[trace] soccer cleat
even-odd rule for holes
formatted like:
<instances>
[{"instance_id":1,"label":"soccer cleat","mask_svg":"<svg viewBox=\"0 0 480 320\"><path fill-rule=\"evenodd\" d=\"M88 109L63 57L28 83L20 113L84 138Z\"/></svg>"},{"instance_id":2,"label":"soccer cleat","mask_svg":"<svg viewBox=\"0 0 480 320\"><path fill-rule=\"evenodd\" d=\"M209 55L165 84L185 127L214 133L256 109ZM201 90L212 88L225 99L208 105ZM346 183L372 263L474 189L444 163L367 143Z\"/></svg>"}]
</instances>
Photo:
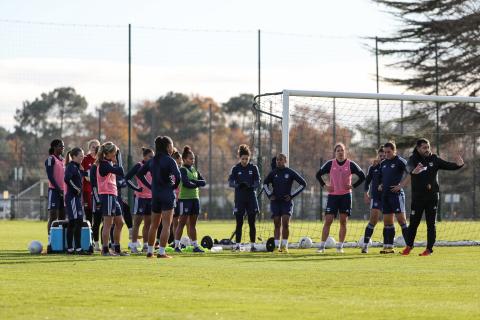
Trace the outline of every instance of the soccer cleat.
<instances>
[{"instance_id":1,"label":"soccer cleat","mask_svg":"<svg viewBox=\"0 0 480 320\"><path fill-rule=\"evenodd\" d=\"M395 253L394 249L392 248L385 248L381 250L380 253L381 254L391 254Z\"/></svg>"},{"instance_id":2,"label":"soccer cleat","mask_svg":"<svg viewBox=\"0 0 480 320\"><path fill-rule=\"evenodd\" d=\"M172 258L172 257L166 254L157 254L157 258L169 259Z\"/></svg>"},{"instance_id":3,"label":"soccer cleat","mask_svg":"<svg viewBox=\"0 0 480 320\"><path fill-rule=\"evenodd\" d=\"M258 251L256 247L254 246L252 246L250 250L252 252L257 252Z\"/></svg>"},{"instance_id":4,"label":"soccer cleat","mask_svg":"<svg viewBox=\"0 0 480 320\"><path fill-rule=\"evenodd\" d=\"M280 247L279 252L280 253L289 253L288 248L289 247Z\"/></svg>"},{"instance_id":5,"label":"soccer cleat","mask_svg":"<svg viewBox=\"0 0 480 320\"><path fill-rule=\"evenodd\" d=\"M320 248L315 252L321 254L325 253L325 249L324 248Z\"/></svg>"},{"instance_id":6,"label":"soccer cleat","mask_svg":"<svg viewBox=\"0 0 480 320\"><path fill-rule=\"evenodd\" d=\"M67 255L74 255L75 253L75 251L73 250L69 251L68 249L66 252Z\"/></svg>"},{"instance_id":7,"label":"soccer cleat","mask_svg":"<svg viewBox=\"0 0 480 320\"><path fill-rule=\"evenodd\" d=\"M129 256L131 255L127 252L117 252L116 254L119 256Z\"/></svg>"},{"instance_id":8,"label":"soccer cleat","mask_svg":"<svg viewBox=\"0 0 480 320\"><path fill-rule=\"evenodd\" d=\"M138 254L139 253L138 248L134 246L135 247L131 247L131 253L134 254Z\"/></svg>"},{"instance_id":9,"label":"soccer cleat","mask_svg":"<svg viewBox=\"0 0 480 320\"><path fill-rule=\"evenodd\" d=\"M153 258L153 253L149 252L148 252L146 256L146 258Z\"/></svg>"},{"instance_id":10,"label":"soccer cleat","mask_svg":"<svg viewBox=\"0 0 480 320\"><path fill-rule=\"evenodd\" d=\"M343 249L344 248L336 248L336 253L339 254L344 254L345 253Z\"/></svg>"},{"instance_id":11,"label":"soccer cleat","mask_svg":"<svg viewBox=\"0 0 480 320\"><path fill-rule=\"evenodd\" d=\"M175 247L174 251L177 253L182 253L182 251L179 247Z\"/></svg>"},{"instance_id":12,"label":"soccer cleat","mask_svg":"<svg viewBox=\"0 0 480 320\"><path fill-rule=\"evenodd\" d=\"M94 247L94 251L99 252L101 251L101 247L100 247L99 243L95 243Z\"/></svg>"},{"instance_id":13,"label":"soccer cleat","mask_svg":"<svg viewBox=\"0 0 480 320\"><path fill-rule=\"evenodd\" d=\"M148 250L148 245L144 245L142 249L142 252L147 252Z\"/></svg>"},{"instance_id":14,"label":"soccer cleat","mask_svg":"<svg viewBox=\"0 0 480 320\"><path fill-rule=\"evenodd\" d=\"M409 255L411 251L413 248L409 246L407 246L402 250L401 255L405 256Z\"/></svg>"},{"instance_id":15,"label":"soccer cleat","mask_svg":"<svg viewBox=\"0 0 480 320\"><path fill-rule=\"evenodd\" d=\"M366 245L362 247L361 252L363 254L367 254L368 252L368 245L367 247Z\"/></svg>"},{"instance_id":16,"label":"soccer cleat","mask_svg":"<svg viewBox=\"0 0 480 320\"><path fill-rule=\"evenodd\" d=\"M238 245L232 248L232 252L240 252L240 246Z\"/></svg>"},{"instance_id":17,"label":"soccer cleat","mask_svg":"<svg viewBox=\"0 0 480 320\"><path fill-rule=\"evenodd\" d=\"M432 255L432 253L429 249L425 249L422 253L419 254L419 256L428 256Z\"/></svg>"},{"instance_id":18,"label":"soccer cleat","mask_svg":"<svg viewBox=\"0 0 480 320\"><path fill-rule=\"evenodd\" d=\"M206 252L199 247L194 247L193 250L194 253L204 253Z\"/></svg>"}]
</instances>

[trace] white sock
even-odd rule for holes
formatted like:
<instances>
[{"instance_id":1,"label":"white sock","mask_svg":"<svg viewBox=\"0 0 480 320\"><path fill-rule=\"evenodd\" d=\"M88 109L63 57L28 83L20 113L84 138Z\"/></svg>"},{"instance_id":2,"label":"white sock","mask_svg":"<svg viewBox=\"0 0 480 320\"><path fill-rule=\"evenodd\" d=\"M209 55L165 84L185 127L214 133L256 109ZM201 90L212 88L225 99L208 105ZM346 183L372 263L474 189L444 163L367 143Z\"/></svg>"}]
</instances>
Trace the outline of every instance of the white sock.
<instances>
[{"instance_id":1,"label":"white sock","mask_svg":"<svg viewBox=\"0 0 480 320\"><path fill-rule=\"evenodd\" d=\"M340 249L342 249L344 244L343 242L338 242L337 244L337 248Z\"/></svg>"},{"instance_id":2,"label":"white sock","mask_svg":"<svg viewBox=\"0 0 480 320\"><path fill-rule=\"evenodd\" d=\"M252 248L255 246L255 243L251 242L253 243L250 243Z\"/></svg>"},{"instance_id":3,"label":"white sock","mask_svg":"<svg viewBox=\"0 0 480 320\"><path fill-rule=\"evenodd\" d=\"M280 242L281 241L276 239L274 240L275 246L276 247L278 247Z\"/></svg>"},{"instance_id":4,"label":"white sock","mask_svg":"<svg viewBox=\"0 0 480 320\"><path fill-rule=\"evenodd\" d=\"M180 244L180 240L174 240L175 244L175 248L179 248Z\"/></svg>"},{"instance_id":5,"label":"white sock","mask_svg":"<svg viewBox=\"0 0 480 320\"><path fill-rule=\"evenodd\" d=\"M320 249L325 249L325 241L321 241L320 244Z\"/></svg>"},{"instance_id":6,"label":"white sock","mask_svg":"<svg viewBox=\"0 0 480 320\"><path fill-rule=\"evenodd\" d=\"M72 252L75 250L72 248L67 249L68 252Z\"/></svg>"},{"instance_id":7,"label":"white sock","mask_svg":"<svg viewBox=\"0 0 480 320\"><path fill-rule=\"evenodd\" d=\"M287 248L288 246L288 239L282 239L282 247Z\"/></svg>"},{"instance_id":8,"label":"white sock","mask_svg":"<svg viewBox=\"0 0 480 320\"><path fill-rule=\"evenodd\" d=\"M154 246L152 246L148 245L148 251L146 252L150 253L153 253Z\"/></svg>"},{"instance_id":9,"label":"white sock","mask_svg":"<svg viewBox=\"0 0 480 320\"><path fill-rule=\"evenodd\" d=\"M192 245L196 248L198 247L197 241L195 240L196 241L192 241Z\"/></svg>"},{"instance_id":10,"label":"white sock","mask_svg":"<svg viewBox=\"0 0 480 320\"><path fill-rule=\"evenodd\" d=\"M161 247L160 245L158 252L160 255L165 255L165 247Z\"/></svg>"}]
</instances>

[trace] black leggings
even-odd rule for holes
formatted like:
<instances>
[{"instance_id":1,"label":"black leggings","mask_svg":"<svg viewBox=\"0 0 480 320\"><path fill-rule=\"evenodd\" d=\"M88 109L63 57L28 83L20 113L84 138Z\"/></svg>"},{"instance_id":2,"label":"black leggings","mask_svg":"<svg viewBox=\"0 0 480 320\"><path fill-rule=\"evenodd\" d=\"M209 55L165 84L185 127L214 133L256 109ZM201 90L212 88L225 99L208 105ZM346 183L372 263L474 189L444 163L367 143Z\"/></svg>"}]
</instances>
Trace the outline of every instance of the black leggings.
<instances>
[{"instance_id":1,"label":"black leggings","mask_svg":"<svg viewBox=\"0 0 480 320\"><path fill-rule=\"evenodd\" d=\"M242 233L243 224L244 220L244 215L238 214L235 215L236 219L235 240L236 244L241 243ZM256 215L254 214L252 215L247 215L247 216L249 227L250 242L254 244L256 237L256 228L255 223Z\"/></svg>"},{"instance_id":2,"label":"black leggings","mask_svg":"<svg viewBox=\"0 0 480 320\"><path fill-rule=\"evenodd\" d=\"M410 216L410 223L408 227L408 239L406 239L406 244L411 247L413 247L418 227L420 223L422 218L423 212L425 212L426 221L427 227L427 249L433 252L433 247L435 243L436 239L436 223L437 209L439 198L438 193L429 196L417 197L413 197L411 206L412 212Z\"/></svg>"},{"instance_id":3,"label":"black leggings","mask_svg":"<svg viewBox=\"0 0 480 320\"><path fill-rule=\"evenodd\" d=\"M75 248L81 248L81 232L83 220L83 216L82 218L78 218L73 220L69 220L67 228L67 245L68 249L73 249L73 239L75 242Z\"/></svg>"},{"instance_id":4,"label":"black leggings","mask_svg":"<svg viewBox=\"0 0 480 320\"><path fill-rule=\"evenodd\" d=\"M132 215L130 209L130 208L127 202L123 201L123 199L118 199L121 201L123 217L126 225L128 229L131 229L133 226Z\"/></svg>"},{"instance_id":5,"label":"black leggings","mask_svg":"<svg viewBox=\"0 0 480 320\"><path fill-rule=\"evenodd\" d=\"M95 242L97 242L99 241L99 237L100 225L102 221L102 213L99 209L98 211L93 213L93 221L92 228L93 238Z\"/></svg>"}]
</instances>

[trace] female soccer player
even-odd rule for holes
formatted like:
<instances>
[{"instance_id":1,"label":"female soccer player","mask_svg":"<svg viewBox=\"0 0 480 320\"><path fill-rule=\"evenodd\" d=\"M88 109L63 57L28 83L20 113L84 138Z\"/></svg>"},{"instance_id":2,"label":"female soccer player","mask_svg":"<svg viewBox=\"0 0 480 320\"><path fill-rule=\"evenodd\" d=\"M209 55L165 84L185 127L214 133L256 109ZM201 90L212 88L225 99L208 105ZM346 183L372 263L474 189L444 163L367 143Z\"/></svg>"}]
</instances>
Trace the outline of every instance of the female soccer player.
<instances>
[{"instance_id":1,"label":"female soccer player","mask_svg":"<svg viewBox=\"0 0 480 320\"><path fill-rule=\"evenodd\" d=\"M173 152L173 142L169 136L158 136L155 140L155 156L151 159L137 172L137 176L145 186L151 189L152 193L152 215L148 238L148 245L147 258L153 257L153 251L157 230L161 219L163 225L160 240L160 244L157 258L172 258L164 252L169 237L173 214L173 209L175 205L175 191L180 181L180 172L175 161L170 156ZM146 173L151 172L152 180L151 185L145 178Z\"/></svg>"},{"instance_id":2,"label":"female soccer player","mask_svg":"<svg viewBox=\"0 0 480 320\"><path fill-rule=\"evenodd\" d=\"M406 246L402 253L404 255L408 255L413 248L417 230L424 211L425 213L427 228L427 247L419 256L428 256L433 253L433 249L436 239L436 216L439 197L438 170L458 170L464 166L464 161L459 153L456 157L455 163L446 161L431 152L429 140L422 138L417 140L414 150L407 163L407 169L411 174L411 180L412 194L410 222L408 229L408 237L406 237Z\"/></svg>"},{"instance_id":3,"label":"female soccer player","mask_svg":"<svg viewBox=\"0 0 480 320\"><path fill-rule=\"evenodd\" d=\"M66 166L64 180L66 187L66 193L65 197L66 211L68 215L67 240L67 254L83 254L81 246L81 232L84 215L82 204L82 180L84 176L87 176L81 168L81 164L84 158L84 154L82 149L76 147L67 153L66 160ZM73 246L73 241L75 241L75 250Z\"/></svg>"},{"instance_id":4,"label":"female soccer player","mask_svg":"<svg viewBox=\"0 0 480 320\"><path fill-rule=\"evenodd\" d=\"M364 244L361 250L361 253L368 253L368 246L375 227L377 223L381 213L382 207L381 196L381 192L378 190L381 171L381 162L385 159L385 155L384 150L382 145L378 150L377 157L374 161L372 165L368 169L367 174L365 182L365 202L370 205L370 217L369 222L365 229L364 240Z\"/></svg>"},{"instance_id":5,"label":"female soccer player","mask_svg":"<svg viewBox=\"0 0 480 320\"><path fill-rule=\"evenodd\" d=\"M138 253L138 236L140 224L143 222L142 236L144 242L143 246L146 252L148 248L147 241L151 218L151 208L152 194L150 189L142 183L140 179L136 175L141 167L154 156L153 150L149 148L142 148L143 160L139 162L126 174L125 179L131 188L136 189L134 199L134 206L133 213L134 215L133 224L131 252ZM152 179L149 171L144 178L151 184ZM139 189L129 180L135 176Z\"/></svg>"},{"instance_id":6,"label":"female soccer player","mask_svg":"<svg viewBox=\"0 0 480 320\"><path fill-rule=\"evenodd\" d=\"M196 224L198 216L200 213L199 188L205 186L206 184L205 180L200 173L194 166L195 158L194 154L189 146L185 146L182 154L183 166L180 168L181 178L179 195L180 215L177 228L175 231L175 251L181 253L180 245L180 241L183 231L184 226L188 223L189 235L191 235L192 244L194 247L193 252L201 253L205 252L199 247L197 240Z\"/></svg>"},{"instance_id":7,"label":"female soccer player","mask_svg":"<svg viewBox=\"0 0 480 320\"><path fill-rule=\"evenodd\" d=\"M405 194L403 189L409 181L410 177L406 168L407 161L401 157L397 155L396 146L394 142L388 142L384 144L385 160L381 162L380 181L379 189L382 191L382 206L384 225L383 235L384 237L384 249L379 252L382 254L389 254L394 253L394 239L395 235L394 214L401 228L404 239L407 239L407 226L405 212Z\"/></svg>"},{"instance_id":8,"label":"female soccer player","mask_svg":"<svg viewBox=\"0 0 480 320\"><path fill-rule=\"evenodd\" d=\"M346 146L342 143L337 143L334 148L335 159L330 160L325 163L316 174L316 177L322 187L326 187L328 192L327 205L325 211L325 217L320 246L318 253L323 253L325 249L325 242L329 235L331 224L339 212L340 220L339 241L337 244L337 253L343 253L343 245L346 235L348 218L351 214L352 200L352 189L358 187L365 179L365 175L359 166L353 161L349 160L346 156ZM330 175L329 176L330 181L328 185L323 181L322 176L326 174ZM352 174L357 175L358 179L352 186Z\"/></svg>"},{"instance_id":9,"label":"female soccer player","mask_svg":"<svg viewBox=\"0 0 480 320\"><path fill-rule=\"evenodd\" d=\"M270 172L266 178L265 177L263 188L268 198L271 200L270 207L274 224L274 235L275 247L280 252L288 253L289 222L292 214L294 205L293 198L300 194L306 186L306 182L304 178L300 176L297 172L287 166L287 158L285 154L278 154L276 158L276 168ZM300 186L292 193L291 189L295 180ZM270 184L272 185L272 190L268 189Z\"/></svg>"},{"instance_id":10,"label":"female soccer player","mask_svg":"<svg viewBox=\"0 0 480 320\"><path fill-rule=\"evenodd\" d=\"M92 206L93 218L92 231L94 243L94 251L101 251L99 243L99 238L100 225L102 222L103 217L101 207L100 197L98 191L98 186L96 176L97 178L97 166L94 162L90 168L89 172L90 182L92 189ZM98 154L99 147L97 147L94 153Z\"/></svg>"},{"instance_id":11,"label":"female soccer player","mask_svg":"<svg viewBox=\"0 0 480 320\"><path fill-rule=\"evenodd\" d=\"M260 183L259 171L257 166L250 163L251 154L250 149L247 145L243 144L239 146L237 153L240 160L238 164L232 167L228 181L230 187L235 188L235 196L234 201L235 205L234 209L234 213L236 220L235 239L236 245L234 250L239 251L241 242L243 222L245 214L247 215L250 233L251 251L257 251L254 245L256 237L256 231L255 220L259 210L255 190L259 187Z\"/></svg>"},{"instance_id":12,"label":"female soccer player","mask_svg":"<svg viewBox=\"0 0 480 320\"><path fill-rule=\"evenodd\" d=\"M121 252L120 244L121 232L123 225L122 210L117 198L118 194L117 185L117 176L124 176L124 171L122 167L118 165L118 158L117 160L118 149L116 145L111 142L107 142L102 144L98 152L96 161L97 171L96 176L101 205L103 216L102 245L103 245L102 254L106 256L111 255L128 255L125 253ZM109 253L108 243L111 227L113 223L115 225L113 237L113 241L114 253Z\"/></svg>"},{"instance_id":13,"label":"female soccer player","mask_svg":"<svg viewBox=\"0 0 480 320\"><path fill-rule=\"evenodd\" d=\"M83 198L84 209L86 220L88 220L93 227L93 214L92 191L92 187L90 181L90 175L86 175L83 180L82 194ZM89 173L90 169L96 158L96 151L100 144L98 140L95 139L88 141L87 145L89 153L83 158L81 165L86 172Z\"/></svg>"},{"instance_id":14,"label":"female soccer player","mask_svg":"<svg viewBox=\"0 0 480 320\"><path fill-rule=\"evenodd\" d=\"M51 224L55 220L61 220L65 219L64 206L64 172L65 168L64 164L64 160L62 156L64 149L64 144L62 140L56 139L51 142L49 152L49 156L45 162L46 171L49 183L48 196L48 206L49 216L47 224L47 229L49 235L50 233Z\"/></svg>"}]
</instances>

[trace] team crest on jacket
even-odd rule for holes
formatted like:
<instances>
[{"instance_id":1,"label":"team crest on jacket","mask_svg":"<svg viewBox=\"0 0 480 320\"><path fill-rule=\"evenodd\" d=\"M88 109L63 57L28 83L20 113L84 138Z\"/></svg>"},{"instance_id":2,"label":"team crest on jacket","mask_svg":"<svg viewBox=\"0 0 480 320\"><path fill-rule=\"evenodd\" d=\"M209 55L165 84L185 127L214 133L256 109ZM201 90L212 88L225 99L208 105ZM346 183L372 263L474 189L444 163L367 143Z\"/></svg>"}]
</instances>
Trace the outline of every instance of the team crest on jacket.
<instances>
[{"instance_id":1,"label":"team crest on jacket","mask_svg":"<svg viewBox=\"0 0 480 320\"><path fill-rule=\"evenodd\" d=\"M391 168L395 168L395 164L393 162L391 165Z\"/></svg>"},{"instance_id":2,"label":"team crest on jacket","mask_svg":"<svg viewBox=\"0 0 480 320\"><path fill-rule=\"evenodd\" d=\"M433 167L433 162L429 162L429 166L432 167Z\"/></svg>"},{"instance_id":3,"label":"team crest on jacket","mask_svg":"<svg viewBox=\"0 0 480 320\"><path fill-rule=\"evenodd\" d=\"M289 174L287 172L284 177L286 178L284 179L288 179L289 178Z\"/></svg>"},{"instance_id":4,"label":"team crest on jacket","mask_svg":"<svg viewBox=\"0 0 480 320\"><path fill-rule=\"evenodd\" d=\"M252 170L249 170L249 175L252 175L253 174Z\"/></svg>"}]
</instances>

